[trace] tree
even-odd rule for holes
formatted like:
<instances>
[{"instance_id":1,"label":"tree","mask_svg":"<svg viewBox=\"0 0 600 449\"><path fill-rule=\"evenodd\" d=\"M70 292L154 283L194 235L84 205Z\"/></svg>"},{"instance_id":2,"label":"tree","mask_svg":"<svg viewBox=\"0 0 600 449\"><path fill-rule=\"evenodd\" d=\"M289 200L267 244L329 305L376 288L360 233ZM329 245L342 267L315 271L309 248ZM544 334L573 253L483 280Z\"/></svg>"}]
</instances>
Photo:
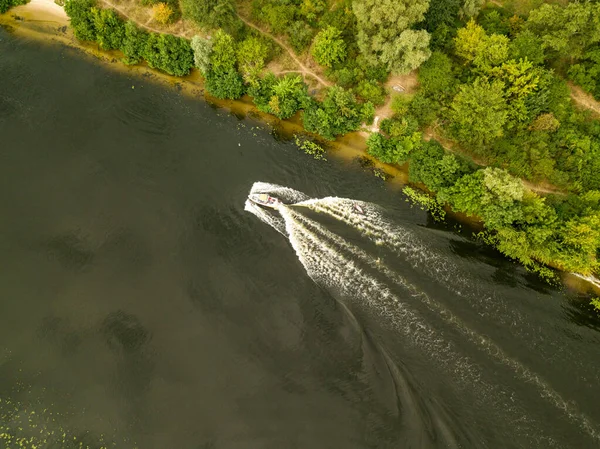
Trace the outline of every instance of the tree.
<instances>
[{"instance_id":1,"label":"tree","mask_svg":"<svg viewBox=\"0 0 600 449\"><path fill-rule=\"evenodd\" d=\"M257 77L264 66L269 54L269 49L263 40L255 37L250 37L239 43L237 50L237 60L239 69L243 77L247 80Z\"/></svg>"},{"instance_id":2,"label":"tree","mask_svg":"<svg viewBox=\"0 0 600 449\"><path fill-rule=\"evenodd\" d=\"M271 113L270 105L269 104L273 95L273 88L277 83L277 79L273 73L269 72L263 79L259 78L251 80L247 94L252 97L254 103L259 111L267 113Z\"/></svg>"},{"instance_id":3,"label":"tree","mask_svg":"<svg viewBox=\"0 0 600 449\"><path fill-rule=\"evenodd\" d=\"M600 4L591 2L572 2L564 6L544 4L539 8L531 11L526 24L527 28L542 39L542 48L551 50L562 56L579 59L587 47L600 41Z\"/></svg>"},{"instance_id":4,"label":"tree","mask_svg":"<svg viewBox=\"0 0 600 449\"><path fill-rule=\"evenodd\" d=\"M280 79L273 85L272 90L273 94L269 102L270 112L281 119L287 119L296 113L305 102L308 96L306 86L302 81L301 76L298 75L294 76L287 76Z\"/></svg>"},{"instance_id":5,"label":"tree","mask_svg":"<svg viewBox=\"0 0 600 449\"><path fill-rule=\"evenodd\" d=\"M453 92L456 81L453 72L452 62L448 56L441 52L433 52L431 56L422 66L418 73L418 77L421 89L426 95L431 96L447 96Z\"/></svg>"},{"instance_id":6,"label":"tree","mask_svg":"<svg viewBox=\"0 0 600 449\"><path fill-rule=\"evenodd\" d=\"M65 4L64 9L68 16L75 35L78 39L88 41L96 41L96 33L92 9L96 4L95 0L68 0Z\"/></svg>"},{"instance_id":7,"label":"tree","mask_svg":"<svg viewBox=\"0 0 600 449\"><path fill-rule=\"evenodd\" d=\"M429 4L428 0L354 0L352 5L357 21L357 42L360 50L370 64L376 65L380 63L385 64L391 72L402 72L415 68L429 56L427 48L429 41L429 35L426 30L411 31L410 27L423 20Z\"/></svg>"},{"instance_id":8,"label":"tree","mask_svg":"<svg viewBox=\"0 0 600 449\"><path fill-rule=\"evenodd\" d=\"M387 138L379 133L371 133L367 140L367 153L382 162L393 164L404 162L404 161L408 155L403 146L399 144L398 140L393 138Z\"/></svg>"},{"instance_id":9,"label":"tree","mask_svg":"<svg viewBox=\"0 0 600 449\"><path fill-rule=\"evenodd\" d=\"M287 29L287 35L288 35L290 44L295 51L299 53L303 51L311 42L313 38L314 33L312 28L306 23L302 21L294 21Z\"/></svg>"},{"instance_id":10,"label":"tree","mask_svg":"<svg viewBox=\"0 0 600 449\"><path fill-rule=\"evenodd\" d=\"M236 99L242 96L244 92L244 86L242 78L237 71L233 70L225 72L217 72L210 70L207 72L205 86L207 92L217 98L224 99Z\"/></svg>"},{"instance_id":11,"label":"tree","mask_svg":"<svg viewBox=\"0 0 600 449\"><path fill-rule=\"evenodd\" d=\"M212 51L210 54L210 69L205 73L206 81L205 87L209 94L222 99L235 99L243 95L244 89L243 80L235 68L237 59L235 42L232 36L221 30L214 34L212 41Z\"/></svg>"},{"instance_id":12,"label":"tree","mask_svg":"<svg viewBox=\"0 0 600 449\"><path fill-rule=\"evenodd\" d=\"M230 26L235 19L235 8L233 0L181 0L182 12L184 16L191 19L201 26L214 27L225 27Z\"/></svg>"},{"instance_id":13,"label":"tree","mask_svg":"<svg viewBox=\"0 0 600 449\"><path fill-rule=\"evenodd\" d=\"M482 217L487 228L492 229L497 229L523 219L523 212L521 202L526 193L521 180L512 176L504 170L496 168L488 167L471 174L465 175L452 186L439 191L439 200L449 202L456 211Z\"/></svg>"},{"instance_id":14,"label":"tree","mask_svg":"<svg viewBox=\"0 0 600 449\"><path fill-rule=\"evenodd\" d=\"M95 39L103 50L108 50L119 49L122 45L125 33L124 23L114 10L108 9L99 9L92 6L91 11L93 19L95 31Z\"/></svg>"},{"instance_id":15,"label":"tree","mask_svg":"<svg viewBox=\"0 0 600 449\"><path fill-rule=\"evenodd\" d=\"M203 38L199 36L194 36L191 41L191 47L193 51L194 57L194 65L201 71L204 77L210 68L210 59L212 51L212 41L208 39Z\"/></svg>"},{"instance_id":16,"label":"tree","mask_svg":"<svg viewBox=\"0 0 600 449\"><path fill-rule=\"evenodd\" d=\"M418 147L410 156L409 173L409 180L412 182L421 182L429 189L436 192L443 188L451 187L464 175L470 172L469 168L465 162L459 159L453 154L447 154L439 142L433 139Z\"/></svg>"},{"instance_id":17,"label":"tree","mask_svg":"<svg viewBox=\"0 0 600 449\"><path fill-rule=\"evenodd\" d=\"M365 100L369 101L375 105L380 105L385 102L386 92L380 84L373 80L362 80L356 88L356 94Z\"/></svg>"},{"instance_id":18,"label":"tree","mask_svg":"<svg viewBox=\"0 0 600 449\"><path fill-rule=\"evenodd\" d=\"M220 29L214 36L212 40L212 51L210 59L211 67L213 71L222 73L234 70L237 59L236 52L236 43L232 36Z\"/></svg>"},{"instance_id":19,"label":"tree","mask_svg":"<svg viewBox=\"0 0 600 449\"><path fill-rule=\"evenodd\" d=\"M329 87L324 101L320 103L313 99L307 98L303 116L303 121L305 129L310 132L314 132L322 136L327 139L332 140L338 135L357 130L364 119L366 114L362 114L364 109L372 109L372 104L368 103L362 106L358 104L352 92L345 90L338 86Z\"/></svg>"},{"instance_id":20,"label":"tree","mask_svg":"<svg viewBox=\"0 0 600 449\"><path fill-rule=\"evenodd\" d=\"M344 60L346 56L346 45L341 36L341 31L334 27L328 26L327 28L321 31L316 35L312 49L312 55L319 64L329 67Z\"/></svg>"},{"instance_id":21,"label":"tree","mask_svg":"<svg viewBox=\"0 0 600 449\"><path fill-rule=\"evenodd\" d=\"M150 33L146 42L143 55L149 66L163 71L169 74L177 76L183 76L188 74L193 66L193 53L187 40L167 34Z\"/></svg>"},{"instance_id":22,"label":"tree","mask_svg":"<svg viewBox=\"0 0 600 449\"><path fill-rule=\"evenodd\" d=\"M464 18L468 18L476 16L485 2L485 0L465 0L459 14Z\"/></svg>"},{"instance_id":23,"label":"tree","mask_svg":"<svg viewBox=\"0 0 600 449\"><path fill-rule=\"evenodd\" d=\"M416 69L431 56L431 51L429 50L430 36L428 32L424 30L415 30L409 29L402 32L396 41L393 47L386 47L382 54L382 60L388 61L388 66L389 70L395 73L408 73Z\"/></svg>"},{"instance_id":24,"label":"tree","mask_svg":"<svg viewBox=\"0 0 600 449\"><path fill-rule=\"evenodd\" d=\"M463 85L453 100L450 106L450 130L453 136L460 141L476 147L480 147L503 135L503 128L507 118L507 105L504 98L503 83L496 81L491 83L479 77L472 85Z\"/></svg>"},{"instance_id":25,"label":"tree","mask_svg":"<svg viewBox=\"0 0 600 449\"><path fill-rule=\"evenodd\" d=\"M456 55L464 59L469 63L473 62L479 52L479 50L485 43L487 36L484 29L472 19L464 27L459 29L454 40L455 44L455 51Z\"/></svg>"},{"instance_id":26,"label":"tree","mask_svg":"<svg viewBox=\"0 0 600 449\"><path fill-rule=\"evenodd\" d=\"M544 50L542 46L542 40L532 32L528 30L524 30L518 34L511 42L509 46L509 51L510 57L516 60L525 59L536 65L540 65L544 63L545 57Z\"/></svg>"},{"instance_id":27,"label":"tree","mask_svg":"<svg viewBox=\"0 0 600 449\"><path fill-rule=\"evenodd\" d=\"M148 37L148 33L138 28L135 23L131 21L126 21L124 28L124 36L120 50L124 53L123 63L128 64L138 64L143 58L143 54Z\"/></svg>"},{"instance_id":28,"label":"tree","mask_svg":"<svg viewBox=\"0 0 600 449\"><path fill-rule=\"evenodd\" d=\"M497 34L493 34L490 36L486 36L481 46L477 48L477 52L473 61L474 65L484 72L489 72L492 68L501 64L507 60L509 52L509 38L503 35Z\"/></svg>"},{"instance_id":29,"label":"tree","mask_svg":"<svg viewBox=\"0 0 600 449\"><path fill-rule=\"evenodd\" d=\"M464 28L459 29L455 38L455 50L456 54L466 60L467 63L472 63L479 69L485 73L493 67L502 64L508 57L510 40L506 36L498 34L487 35L482 27L478 25L471 19Z\"/></svg>"},{"instance_id":30,"label":"tree","mask_svg":"<svg viewBox=\"0 0 600 449\"><path fill-rule=\"evenodd\" d=\"M156 4L152 7L153 13L153 19L157 22L163 25L169 23L173 15L173 11L171 7L165 3L161 2Z\"/></svg>"},{"instance_id":31,"label":"tree","mask_svg":"<svg viewBox=\"0 0 600 449\"><path fill-rule=\"evenodd\" d=\"M0 14L4 14L5 13L12 7L27 3L26 2L26 0L0 0Z\"/></svg>"}]
</instances>

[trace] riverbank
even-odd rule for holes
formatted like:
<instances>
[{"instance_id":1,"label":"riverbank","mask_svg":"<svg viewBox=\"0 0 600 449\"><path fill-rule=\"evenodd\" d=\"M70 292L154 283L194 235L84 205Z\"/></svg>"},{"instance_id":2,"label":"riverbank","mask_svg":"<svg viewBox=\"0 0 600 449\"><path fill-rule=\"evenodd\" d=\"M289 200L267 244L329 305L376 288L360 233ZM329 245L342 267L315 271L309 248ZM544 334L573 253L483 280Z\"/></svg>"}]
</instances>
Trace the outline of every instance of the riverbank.
<instances>
[{"instance_id":1,"label":"riverbank","mask_svg":"<svg viewBox=\"0 0 600 449\"><path fill-rule=\"evenodd\" d=\"M68 26L69 21L63 9L49 0L35 0L29 4L17 7L0 17L0 22L9 27L14 34L25 37L58 42L76 50L81 51L107 64L114 70L134 75L144 79L170 86L193 98L204 97L206 101L220 108L224 108L234 114L249 116L276 129L279 133L290 138L293 134L305 132L298 115L289 120L280 120L273 116L258 111L247 95L239 100L221 100L210 96L204 92L203 79L197 70L184 77L171 76L152 69L144 64L129 66L119 63L122 55L119 51L101 51L96 44L84 43L76 39ZM369 161L370 166L389 175L388 186L399 191L408 183L407 166L400 167L383 163L366 153L366 139L368 133L360 131L347 134L328 144L329 156L350 162L358 158ZM470 226L481 226L481 222L471 217L453 213L453 218Z\"/></svg>"}]
</instances>

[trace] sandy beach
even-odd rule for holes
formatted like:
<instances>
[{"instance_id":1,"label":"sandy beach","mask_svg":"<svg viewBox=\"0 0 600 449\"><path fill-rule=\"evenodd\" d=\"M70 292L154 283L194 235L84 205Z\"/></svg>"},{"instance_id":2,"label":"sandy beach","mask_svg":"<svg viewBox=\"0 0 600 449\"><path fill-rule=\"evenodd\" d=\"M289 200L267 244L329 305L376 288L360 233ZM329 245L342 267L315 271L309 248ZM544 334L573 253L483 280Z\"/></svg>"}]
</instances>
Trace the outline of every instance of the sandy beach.
<instances>
[{"instance_id":1,"label":"sandy beach","mask_svg":"<svg viewBox=\"0 0 600 449\"><path fill-rule=\"evenodd\" d=\"M68 18L63 8L52 1L54 0L32 0L28 3L11 9L7 14L10 14L20 16L26 16L27 20L48 21L54 21L67 24Z\"/></svg>"}]
</instances>

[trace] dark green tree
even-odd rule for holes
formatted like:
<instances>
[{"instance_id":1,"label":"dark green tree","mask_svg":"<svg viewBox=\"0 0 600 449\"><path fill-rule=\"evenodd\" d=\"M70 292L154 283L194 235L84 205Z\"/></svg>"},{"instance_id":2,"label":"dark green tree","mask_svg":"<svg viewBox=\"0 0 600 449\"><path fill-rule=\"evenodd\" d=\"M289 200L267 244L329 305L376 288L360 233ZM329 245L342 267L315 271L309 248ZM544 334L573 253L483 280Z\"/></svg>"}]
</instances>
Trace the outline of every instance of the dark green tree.
<instances>
[{"instance_id":1,"label":"dark green tree","mask_svg":"<svg viewBox=\"0 0 600 449\"><path fill-rule=\"evenodd\" d=\"M143 55L149 66L175 76L183 76L188 74L193 66L194 59L192 50L188 41L182 38L176 37L172 35L155 33L150 33L146 42Z\"/></svg>"},{"instance_id":2,"label":"dark green tree","mask_svg":"<svg viewBox=\"0 0 600 449\"><path fill-rule=\"evenodd\" d=\"M96 40L102 49L106 50L121 49L125 35L125 25L123 21L113 9L100 9L93 7L91 10L93 18L96 37Z\"/></svg>"},{"instance_id":3,"label":"dark green tree","mask_svg":"<svg viewBox=\"0 0 600 449\"><path fill-rule=\"evenodd\" d=\"M90 41L96 41L96 33L92 9L96 4L95 0L67 0L64 7L65 11L70 19L71 26L76 37L81 40Z\"/></svg>"},{"instance_id":4,"label":"dark green tree","mask_svg":"<svg viewBox=\"0 0 600 449\"><path fill-rule=\"evenodd\" d=\"M148 37L148 33L137 27L133 21L126 21L124 28L124 36L120 50L124 53L123 63L128 64L137 64L143 59L143 55Z\"/></svg>"}]
</instances>

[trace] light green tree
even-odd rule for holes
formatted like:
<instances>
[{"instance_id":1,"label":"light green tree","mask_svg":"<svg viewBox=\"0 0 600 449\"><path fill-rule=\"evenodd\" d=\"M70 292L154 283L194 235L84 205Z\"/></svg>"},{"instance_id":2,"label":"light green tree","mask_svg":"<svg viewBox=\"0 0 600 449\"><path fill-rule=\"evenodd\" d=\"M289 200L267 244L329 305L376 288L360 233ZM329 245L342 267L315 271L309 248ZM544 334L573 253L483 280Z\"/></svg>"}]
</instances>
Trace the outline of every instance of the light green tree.
<instances>
[{"instance_id":1,"label":"light green tree","mask_svg":"<svg viewBox=\"0 0 600 449\"><path fill-rule=\"evenodd\" d=\"M493 34L490 36L486 36L482 44L477 48L477 53L473 62L475 66L484 72L488 72L492 68L501 64L507 60L509 52L509 44L510 40L506 36L498 34Z\"/></svg>"},{"instance_id":2,"label":"light green tree","mask_svg":"<svg viewBox=\"0 0 600 449\"><path fill-rule=\"evenodd\" d=\"M342 32L333 26L328 26L327 28L321 31L316 35L312 49L312 54L319 64L329 67L336 63L341 62L346 58L346 44L342 38Z\"/></svg>"},{"instance_id":3,"label":"light green tree","mask_svg":"<svg viewBox=\"0 0 600 449\"><path fill-rule=\"evenodd\" d=\"M600 41L600 3L588 2L573 2L564 7L556 5L543 4L540 8L531 11L525 27L542 38L542 48L552 50L565 57L579 58L587 47Z\"/></svg>"},{"instance_id":4,"label":"light green tree","mask_svg":"<svg viewBox=\"0 0 600 449\"><path fill-rule=\"evenodd\" d=\"M269 54L269 49L263 40L255 37L250 37L239 43L237 50L237 58L239 70L244 78L249 81L256 78L260 73L264 66Z\"/></svg>"},{"instance_id":5,"label":"light green tree","mask_svg":"<svg viewBox=\"0 0 600 449\"><path fill-rule=\"evenodd\" d=\"M181 6L184 17L191 19L200 25L211 27L223 27L231 24L235 17L235 8L233 0L181 0Z\"/></svg>"},{"instance_id":6,"label":"light green tree","mask_svg":"<svg viewBox=\"0 0 600 449\"><path fill-rule=\"evenodd\" d=\"M416 31L409 29L415 24L422 21L429 5L429 0L354 0L352 4L353 10L357 20L358 35L357 40L360 51L371 65L385 64L391 72L403 72L416 67L430 56L427 49L429 41L427 32L423 30Z\"/></svg>"},{"instance_id":7,"label":"light green tree","mask_svg":"<svg viewBox=\"0 0 600 449\"><path fill-rule=\"evenodd\" d=\"M510 40L506 36L498 34L487 35L482 27L476 23L471 19L466 26L458 30L455 39L455 51L458 56L475 65L480 71L487 72L493 67L501 64L508 59L509 53L509 46Z\"/></svg>"},{"instance_id":8,"label":"light green tree","mask_svg":"<svg viewBox=\"0 0 600 449\"><path fill-rule=\"evenodd\" d=\"M459 14L462 18L467 17L467 18L476 16L485 2L485 0L465 0L461 8L460 9Z\"/></svg>"},{"instance_id":9,"label":"light green tree","mask_svg":"<svg viewBox=\"0 0 600 449\"><path fill-rule=\"evenodd\" d=\"M199 36L194 36L191 40L191 47L194 53L194 63L197 68L205 75L210 68L210 58L212 51L212 44L211 40L203 38Z\"/></svg>"},{"instance_id":10,"label":"light green tree","mask_svg":"<svg viewBox=\"0 0 600 449\"><path fill-rule=\"evenodd\" d=\"M466 25L465 27L458 29L457 34L454 40L455 46L455 51L456 55L464 59L469 63L473 62L478 54L480 49L484 44L487 37L485 30L473 20L471 19Z\"/></svg>"},{"instance_id":11,"label":"light green tree","mask_svg":"<svg viewBox=\"0 0 600 449\"><path fill-rule=\"evenodd\" d=\"M212 40L212 52L210 58L211 69L216 72L227 72L235 69L236 59L236 43L232 36L221 30L219 30L214 36Z\"/></svg>"}]
</instances>

